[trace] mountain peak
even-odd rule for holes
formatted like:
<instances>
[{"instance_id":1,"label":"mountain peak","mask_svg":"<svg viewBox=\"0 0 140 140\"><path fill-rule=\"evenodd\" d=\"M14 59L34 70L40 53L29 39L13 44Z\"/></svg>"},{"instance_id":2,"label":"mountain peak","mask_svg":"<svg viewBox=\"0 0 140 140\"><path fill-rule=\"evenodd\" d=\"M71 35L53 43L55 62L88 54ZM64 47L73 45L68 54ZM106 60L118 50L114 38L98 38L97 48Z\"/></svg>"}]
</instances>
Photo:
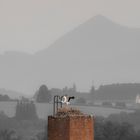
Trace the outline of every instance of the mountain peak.
<instances>
[{"instance_id":1,"label":"mountain peak","mask_svg":"<svg viewBox=\"0 0 140 140\"><path fill-rule=\"evenodd\" d=\"M108 18L102 15L97 15L93 17L93 19L98 20L110 20Z\"/></svg>"},{"instance_id":2,"label":"mountain peak","mask_svg":"<svg viewBox=\"0 0 140 140\"><path fill-rule=\"evenodd\" d=\"M109 19L109 18L102 15L98 15L96 16L95 16L87 21L86 23L94 25L99 25L103 26L107 25L111 26L109 25L115 25L116 23Z\"/></svg>"}]
</instances>

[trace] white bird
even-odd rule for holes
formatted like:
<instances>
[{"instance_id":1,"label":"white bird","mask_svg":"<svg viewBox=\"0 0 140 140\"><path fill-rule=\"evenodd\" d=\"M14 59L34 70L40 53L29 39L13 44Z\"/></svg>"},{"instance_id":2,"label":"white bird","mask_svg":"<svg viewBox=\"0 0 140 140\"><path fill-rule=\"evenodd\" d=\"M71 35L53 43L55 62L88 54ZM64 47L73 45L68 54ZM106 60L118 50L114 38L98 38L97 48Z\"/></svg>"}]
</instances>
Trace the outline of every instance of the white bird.
<instances>
[{"instance_id":1,"label":"white bird","mask_svg":"<svg viewBox=\"0 0 140 140\"><path fill-rule=\"evenodd\" d=\"M70 105L68 104L70 104L70 100L75 98L73 97L75 96L72 97L64 96L61 98L61 102L64 104Z\"/></svg>"}]
</instances>

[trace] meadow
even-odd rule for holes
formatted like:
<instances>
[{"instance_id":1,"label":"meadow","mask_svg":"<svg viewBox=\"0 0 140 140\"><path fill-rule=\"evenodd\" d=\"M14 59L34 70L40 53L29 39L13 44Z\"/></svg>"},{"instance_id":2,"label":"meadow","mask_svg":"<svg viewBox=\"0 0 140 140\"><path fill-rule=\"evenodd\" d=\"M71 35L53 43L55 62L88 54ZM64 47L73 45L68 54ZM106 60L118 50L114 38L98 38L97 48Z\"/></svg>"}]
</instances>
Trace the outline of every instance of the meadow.
<instances>
[{"instance_id":1,"label":"meadow","mask_svg":"<svg viewBox=\"0 0 140 140\"><path fill-rule=\"evenodd\" d=\"M107 117L111 114L119 114L121 112L125 112L130 113L134 111L132 110L123 109L109 108L105 107L89 106L81 106L71 105L72 107L80 109L82 112L88 114L96 116L100 116ZM35 103L36 107L37 114L40 119L47 119L48 114L49 115L52 115L53 113L53 104L43 103ZM0 102L0 112L4 112L8 117L14 117L15 115L17 102Z\"/></svg>"}]
</instances>

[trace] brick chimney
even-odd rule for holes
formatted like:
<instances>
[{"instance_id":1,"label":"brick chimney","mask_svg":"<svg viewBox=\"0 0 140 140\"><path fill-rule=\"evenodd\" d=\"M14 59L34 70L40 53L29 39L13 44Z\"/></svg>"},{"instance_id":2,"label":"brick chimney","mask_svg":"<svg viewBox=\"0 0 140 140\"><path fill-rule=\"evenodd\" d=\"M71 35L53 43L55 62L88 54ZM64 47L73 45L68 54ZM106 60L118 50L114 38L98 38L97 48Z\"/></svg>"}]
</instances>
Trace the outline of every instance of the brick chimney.
<instances>
[{"instance_id":1,"label":"brick chimney","mask_svg":"<svg viewBox=\"0 0 140 140\"><path fill-rule=\"evenodd\" d=\"M49 116L48 119L48 140L94 140L94 118L92 116L88 115L80 114L81 115L76 114L75 115L71 109L72 113L69 113L71 114L62 111L59 115L59 113L54 116Z\"/></svg>"}]
</instances>

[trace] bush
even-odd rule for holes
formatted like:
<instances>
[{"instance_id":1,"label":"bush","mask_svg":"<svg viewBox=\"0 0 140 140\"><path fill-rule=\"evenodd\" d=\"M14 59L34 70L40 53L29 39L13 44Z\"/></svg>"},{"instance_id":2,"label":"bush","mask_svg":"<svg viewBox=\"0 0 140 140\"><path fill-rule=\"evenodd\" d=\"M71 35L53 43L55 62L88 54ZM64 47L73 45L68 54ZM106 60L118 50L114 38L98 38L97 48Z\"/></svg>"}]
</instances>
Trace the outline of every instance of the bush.
<instances>
[{"instance_id":1,"label":"bush","mask_svg":"<svg viewBox=\"0 0 140 140\"><path fill-rule=\"evenodd\" d=\"M110 102L106 102L108 101L104 102L103 101L102 106L111 107L112 107L112 103Z\"/></svg>"},{"instance_id":2,"label":"bush","mask_svg":"<svg viewBox=\"0 0 140 140\"><path fill-rule=\"evenodd\" d=\"M116 102L115 106L121 108L125 108L126 106L125 102Z\"/></svg>"}]
</instances>

